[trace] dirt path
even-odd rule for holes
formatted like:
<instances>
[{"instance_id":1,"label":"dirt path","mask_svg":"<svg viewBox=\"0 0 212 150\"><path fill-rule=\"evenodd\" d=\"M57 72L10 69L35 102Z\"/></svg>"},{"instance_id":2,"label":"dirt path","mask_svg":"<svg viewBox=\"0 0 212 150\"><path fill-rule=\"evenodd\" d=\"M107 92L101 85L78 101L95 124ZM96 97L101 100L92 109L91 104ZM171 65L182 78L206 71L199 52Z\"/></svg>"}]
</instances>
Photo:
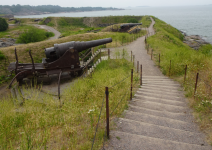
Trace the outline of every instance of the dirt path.
<instances>
[{"instance_id":1,"label":"dirt path","mask_svg":"<svg viewBox=\"0 0 212 150\"><path fill-rule=\"evenodd\" d=\"M187 100L184 96L183 90L180 84L164 76L156 66L147 53L144 41L146 37L141 37L129 45L118 48L111 48L112 56L116 58L115 53L116 49L127 49L128 53L132 51L135 56L135 66L138 60L143 68L143 85L138 89L131 102L130 100L128 110L125 110L123 117L115 119L116 129L110 132L110 139L107 143L105 149L110 150L211 150L212 148L207 143L204 134L200 130L197 124L196 125L190 108L189 108ZM148 31L154 34L153 24L155 23L153 19Z\"/></svg>"},{"instance_id":2,"label":"dirt path","mask_svg":"<svg viewBox=\"0 0 212 150\"><path fill-rule=\"evenodd\" d=\"M134 56L135 54L135 66L137 65L137 61L139 61L139 64L142 64L143 69L143 73L146 77L146 75L151 76L162 76L162 74L158 68L159 67L156 67L153 61L152 61L145 48L145 41L144 43L145 38L144 36L137 39L137 40L133 42L128 45L117 48L111 48L112 55L115 56L115 51L118 49L122 50L123 49L127 50L130 56L131 50ZM155 23L153 19L152 22L149 28L148 29L149 32L154 32L153 24L154 25Z\"/></svg>"},{"instance_id":3,"label":"dirt path","mask_svg":"<svg viewBox=\"0 0 212 150\"><path fill-rule=\"evenodd\" d=\"M55 34L54 37L50 37L48 40L58 39L60 37L61 33L53 28L45 25L33 25L36 27L44 29L50 32L53 32Z\"/></svg>"}]
</instances>

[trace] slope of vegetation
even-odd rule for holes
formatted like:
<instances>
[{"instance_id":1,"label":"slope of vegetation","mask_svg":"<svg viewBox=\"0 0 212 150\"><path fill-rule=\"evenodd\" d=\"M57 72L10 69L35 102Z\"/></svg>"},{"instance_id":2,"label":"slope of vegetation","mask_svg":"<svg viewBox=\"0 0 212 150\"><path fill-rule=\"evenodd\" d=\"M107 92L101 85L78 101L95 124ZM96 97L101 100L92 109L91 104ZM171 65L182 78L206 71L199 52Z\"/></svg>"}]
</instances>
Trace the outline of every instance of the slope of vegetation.
<instances>
[{"instance_id":1,"label":"slope of vegetation","mask_svg":"<svg viewBox=\"0 0 212 150\"><path fill-rule=\"evenodd\" d=\"M158 54L161 53L161 63L160 61L161 70L165 75L169 75L180 82L183 85L186 92L186 96L190 99L190 104L192 108L194 108L196 117L198 122L200 122L202 130L204 128L208 135L211 144L212 142L212 111L211 113L212 105L211 89L212 83L212 75L211 77L212 69L212 58L211 54L212 50L212 46L208 44L209 45L202 46L198 51L194 50L187 45L182 42L184 37L179 31L171 26L160 20L154 17L156 23L154 27L156 31L155 35L148 38L147 42L154 51L155 60L158 65ZM196 73L199 73L199 82L197 87L197 91L194 99L194 86L196 78ZM186 81L184 84L185 65L189 66L188 67ZM171 69L169 74L170 63L171 59Z\"/></svg>"},{"instance_id":2,"label":"slope of vegetation","mask_svg":"<svg viewBox=\"0 0 212 150\"><path fill-rule=\"evenodd\" d=\"M134 66L125 59L118 60L110 60L101 62L96 69L94 74L90 77L79 79L72 86L68 87L61 98L64 106L60 107L58 99L48 94L42 94L39 90L27 88L23 89L25 94L28 98L22 106L19 105L19 101L17 99L7 98L1 100L0 105L1 109L0 114L0 149L74 149L79 150L86 149L90 149L92 144L100 110L102 105L103 98L105 97L105 88L106 86L110 87L130 75L130 69ZM114 112L110 117L113 118L117 115L120 115L127 106L129 97L130 81L130 78L114 87L109 89L109 96L110 114L126 92L127 94ZM105 123L105 106L104 104L96 139L93 149L100 149L104 139ZM135 75L134 81L135 83L139 80Z\"/></svg>"},{"instance_id":3,"label":"slope of vegetation","mask_svg":"<svg viewBox=\"0 0 212 150\"><path fill-rule=\"evenodd\" d=\"M50 37L54 36L54 33L52 32L48 32L42 29L39 29L33 26L31 26L27 29L25 29L21 32L24 32L20 34L16 42L17 43L29 43L42 41L48 39Z\"/></svg>"},{"instance_id":4,"label":"slope of vegetation","mask_svg":"<svg viewBox=\"0 0 212 150\"><path fill-rule=\"evenodd\" d=\"M31 43L23 45L14 46L3 48L0 49L1 53L8 58L8 60L5 65L4 63L4 68L7 68L9 62L14 62L15 60L14 50L16 46L19 60L19 62L24 63L31 63L31 60L29 56L28 51L31 50L33 58L36 63L40 63L45 56L44 49L45 48L51 47L56 43L60 44L61 43L72 41L87 41L94 40L111 37L113 40L113 42L105 45L107 48L114 47L118 47L124 44L127 44L135 40L140 36L146 35L146 31L142 31L138 34L134 35L126 33L105 32L91 33L87 33L87 31L97 29L103 29L101 28L89 27L85 25L85 20L90 18L79 18L64 17L60 18L51 18L51 22L47 25L49 25L60 30L66 37L55 40L47 41L43 41L35 43ZM4 32L0 32L0 37L5 37L9 36L13 38L18 38L20 34L22 34L24 30L29 30L31 26L21 24L20 26L10 27L9 30L8 30ZM132 16L132 18L142 19L139 22L142 20L142 23L148 25L150 24L148 17L149 16L140 16L138 17ZM33 23L31 19L19 19L19 22L20 21L27 24L29 23ZM130 16L121 16L119 21L125 21L129 20ZM109 23L109 21L120 17L118 16L112 16L110 17L106 17L105 21L106 19ZM9 73L5 74L7 73L4 71L0 71L0 76L5 76L1 79L5 79L5 78ZM93 25L99 23L101 23L97 21L93 21L92 23ZM96 17L98 18L96 19L101 21L104 17ZM100 48L101 47L96 47L96 49ZM92 20L92 18L89 19ZM72 36L67 36L70 35Z\"/></svg>"},{"instance_id":5,"label":"slope of vegetation","mask_svg":"<svg viewBox=\"0 0 212 150\"><path fill-rule=\"evenodd\" d=\"M9 26L8 30L0 32L0 38L9 38L7 37L11 38L18 39L20 35L24 33L29 31L30 30L39 34L41 33L42 35L43 33L42 37L44 34L44 38L45 37L47 33L48 34L50 33L52 37L53 35L53 34L49 32L49 33L43 29L38 29L30 25L26 25L20 24L22 25L13 26ZM41 40L47 39L45 38L43 39ZM22 43L21 41L20 43Z\"/></svg>"},{"instance_id":6,"label":"slope of vegetation","mask_svg":"<svg viewBox=\"0 0 212 150\"><path fill-rule=\"evenodd\" d=\"M148 20L145 18L150 18L146 16L110 16L108 17L58 17L60 18L54 17L50 17L51 21L46 25L53 27L62 33L62 36L67 36L71 35L80 34L86 33L90 31L94 31L103 29L103 27L98 27L99 24L108 24L112 23L115 24L122 23L126 23L131 19L139 21L137 22L144 21L144 24L149 24Z\"/></svg>"}]
</instances>

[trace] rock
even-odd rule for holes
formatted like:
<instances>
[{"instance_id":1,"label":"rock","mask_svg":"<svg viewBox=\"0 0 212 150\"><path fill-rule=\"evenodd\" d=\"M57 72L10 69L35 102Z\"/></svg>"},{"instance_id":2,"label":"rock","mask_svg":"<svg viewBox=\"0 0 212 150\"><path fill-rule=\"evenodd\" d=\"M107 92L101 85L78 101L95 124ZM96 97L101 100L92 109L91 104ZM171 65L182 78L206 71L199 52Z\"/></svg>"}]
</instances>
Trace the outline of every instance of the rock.
<instances>
[{"instance_id":1,"label":"rock","mask_svg":"<svg viewBox=\"0 0 212 150\"><path fill-rule=\"evenodd\" d=\"M1 38L0 41L0 49L2 47L6 47L15 45L16 39L10 38Z\"/></svg>"},{"instance_id":2,"label":"rock","mask_svg":"<svg viewBox=\"0 0 212 150\"><path fill-rule=\"evenodd\" d=\"M182 41L192 48L196 50L197 50L201 47L200 46L207 44L210 44L207 42L198 35L189 35L191 36L186 36L184 37L184 41Z\"/></svg>"}]
</instances>

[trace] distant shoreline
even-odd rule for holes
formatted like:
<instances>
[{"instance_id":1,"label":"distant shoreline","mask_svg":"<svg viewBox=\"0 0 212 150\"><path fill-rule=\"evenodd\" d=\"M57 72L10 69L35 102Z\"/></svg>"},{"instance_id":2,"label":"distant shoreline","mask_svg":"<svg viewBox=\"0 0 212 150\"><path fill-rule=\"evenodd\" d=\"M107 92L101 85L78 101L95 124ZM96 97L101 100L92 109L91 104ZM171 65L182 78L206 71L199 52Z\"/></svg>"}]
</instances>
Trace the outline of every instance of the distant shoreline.
<instances>
[{"instance_id":1,"label":"distant shoreline","mask_svg":"<svg viewBox=\"0 0 212 150\"><path fill-rule=\"evenodd\" d=\"M18 15L14 15L14 18L18 18L18 16L31 16L42 15L46 15L50 14L48 15L52 14L56 14L69 13L74 13L87 12L92 12L105 11L117 11L126 10L124 9L114 9L116 10L112 9L110 10L99 10L85 11L80 11L66 12L62 12L50 13L46 13L32 14Z\"/></svg>"}]
</instances>

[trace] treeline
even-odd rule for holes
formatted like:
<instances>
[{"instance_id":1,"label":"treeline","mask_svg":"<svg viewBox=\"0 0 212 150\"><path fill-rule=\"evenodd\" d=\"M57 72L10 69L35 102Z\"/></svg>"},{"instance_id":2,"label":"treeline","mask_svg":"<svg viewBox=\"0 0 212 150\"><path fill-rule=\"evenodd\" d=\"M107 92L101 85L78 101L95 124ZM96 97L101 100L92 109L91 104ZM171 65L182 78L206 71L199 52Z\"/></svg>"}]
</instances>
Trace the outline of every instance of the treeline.
<instances>
[{"instance_id":1,"label":"treeline","mask_svg":"<svg viewBox=\"0 0 212 150\"><path fill-rule=\"evenodd\" d=\"M19 4L15 5L11 5L13 6L5 5L0 5L0 14L11 14L15 15L20 14L18 15L23 14L28 12L32 12L37 14L42 13L50 13L67 12L76 12L89 11L93 11L110 10L119 10L118 8L108 7L109 8L97 7L77 7L79 8L71 7L61 7L57 5L42 5L38 6L22 5Z\"/></svg>"}]
</instances>

